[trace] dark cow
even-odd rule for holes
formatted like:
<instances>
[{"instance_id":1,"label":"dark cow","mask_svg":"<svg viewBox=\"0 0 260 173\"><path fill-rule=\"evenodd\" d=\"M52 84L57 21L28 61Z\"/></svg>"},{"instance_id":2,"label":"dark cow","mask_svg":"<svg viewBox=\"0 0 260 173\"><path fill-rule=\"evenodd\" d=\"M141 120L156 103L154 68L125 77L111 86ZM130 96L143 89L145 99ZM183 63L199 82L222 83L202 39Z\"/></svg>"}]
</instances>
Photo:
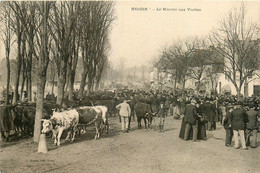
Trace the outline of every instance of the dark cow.
<instances>
[{"instance_id":1,"label":"dark cow","mask_svg":"<svg viewBox=\"0 0 260 173\"><path fill-rule=\"evenodd\" d=\"M12 115L11 110L13 107L9 105L7 106L1 105L0 108L0 128L1 138L4 137L5 137L8 142L9 140L9 135L10 131L15 129L14 122L14 117Z\"/></svg>"},{"instance_id":2,"label":"dark cow","mask_svg":"<svg viewBox=\"0 0 260 173\"><path fill-rule=\"evenodd\" d=\"M77 110L79 114L79 125L84 127L93 124L95 124L96 130L96 134L94 139L98 139L104 127L105 128L106 128L108 134L108 129L109 127L106 112L107 114L107 108L104 106L85 106L83 107L77 108Z\"/></svg>"},{"instance_id":3,"label":"dark cow","mask_svg":"<svg viewBox=\"0 0 260 173\"><path fill-rule=\"evenodd\" d=\"M34 126L35 119L35 115L36 109L33 107L23 107L22 118L22 123L24 126L24 133L29 136L33 136Z\"/></svg>"},{"instance_id":4,"label":"dark cow","mask_svg":"<svg viewBox=\"0 0 260 173\"><path fill-rule=\"evenodd\" d=\"M33 136L35 117L36 110L35 106L37 105L25 104L18 104L20 105L15 105L13 109L12 108L12 113L14 117L14 124L16 128L16 132L18 133L21 132L21 135L24 136ZM43 110L43 118L50 118L50 117L46 110L44 108Z\"/></svg>"},{"instance_id":5,"label":"dark cow","mask_svg":"<svg viewBox=\"0 0 260 173\"><path fill-rule=\"evenodd\" d=\"M79 101L79 106L94 106L99 105L106 106L108 109L107 113L111 116L115 115L116 113L116 108L115 110L116 102L114 99L105 100L101 99L97 99L96 97L87 97L84 99ZM107 98L106 96L105 98Z\"/></svg>"},{"instance_id":6,"label":"dark cow","mask_svg":"<svg viewBox=\"0 0 260 173\"><path fill-rule=\"evenodd\" d=\"M141 128L141 121L143 118L145 125L145 129L150 129L150 124L151 126L152 120L154 115L151 110L151 106L149 104L140 102L137 102L134 107L134 111L135 111L137 117L138 127L139 128ZM148 122L148 127L147 125Z\"/></svg>"},{"instance_id":7,"label":"dark cow","mask_svg":"<svg viewBox=\"0 0 260 173\"><path fill-rule=\"evenodd\" d=\"M24 126L22 122L23 122L23 107L21 106L15 105L14 104L13 109L11 109L12 114L14 118L14 124L16 133L20 133L23 137L25 133L24 132Z\"/></svg>"},{"instance_id":8,"label":"dark cow","mask_svg":"<svg viewBox=\"0 0 260 173\"><path fill-rule=\"evenodd\" d=\"M102 105L107 107L108 109L108 113L111 117L112 116L116 114L116 108L115 110L116 105L116 101L112 99L110 100L97 100L92 103L96 106L97 105Z\"/></svg>"},{"instance_id":9,"label":"dark cow","mask_svg":"<svg viewBox=\"0 0 260 173\"><path fill-rule=\"evenodd\" d=\"M62 106L61 106L55 103L57 102L53 101L45 101L43 107L44 111L50 116L52 115L54 109L62 109ZM24 107L32 107L36 108L36 103L34 102L26 102L28 103L24 102L26 103L20 103L17 105Z\"/></svg>"},{"instance_id":10,"label":"dark cow","mask_svg":"<svg viewBox=\"0 0 260 173\"><path fill-rule=\"evenodd\" d=\"M53 110L56 109L62 109L62 106L61 106L57 104L55 103L57 102L44 102L44 109L49 116L49 117L53 114Z\"/></svg>"}]
</instances>

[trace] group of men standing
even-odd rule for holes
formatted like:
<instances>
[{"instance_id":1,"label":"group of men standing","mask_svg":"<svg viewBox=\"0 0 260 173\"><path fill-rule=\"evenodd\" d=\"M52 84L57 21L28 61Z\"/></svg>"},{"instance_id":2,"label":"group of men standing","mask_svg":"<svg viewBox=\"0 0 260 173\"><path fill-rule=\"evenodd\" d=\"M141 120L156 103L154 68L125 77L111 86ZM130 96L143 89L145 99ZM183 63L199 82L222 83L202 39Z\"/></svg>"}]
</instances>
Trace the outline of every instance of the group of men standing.
<instances>
[{"instance_id":1,"label":"group of men standing","mask_svg":"<svg viewBox=\"0 0 260 173\"><path fill-rule=\"evenodd\" d=\"M206 140L206 130L216 130L216 122L220 121L223 125L226 131L225 146L231 146L232 138L233 136L235 142L234 146L236 149L240 148L240 144L239 139L240 139L243 150L247 150L249 145L253 148L257 147L257 132L259 127L258 122L259 113L256 109L255 104L251 104L246 106L242 106L242 102L237 102L233 104L223 103L218 110L216 106L213 101L206 98L203 104L200 101L192 100L185 106L184 113L183 111L184 116L180 133L180 138L183 138L184 140L193 139L194 142L198 139ZM250 145L250 137L252 137L252 142Z\"/></svg>"},{"instance_id":2,"label":"group of men standing","mask_svg":"<svg viewBox=\"0 0 260 173\"><path fill-rule=\"evenodd\" d=\"M179 137L185 140L191 139L194 141L203 140L207 140L206 130L211 131L216 129L216 123L219 122L223 125L226 130L226 135L225 146L231 146L232 137L234 137L235 144L235 148L239 148L239 138L242 145L242 149L247 149L247 146L251 146L253 148L257 146L257 139L258 121L259 113L256 109L255 104L252 104L248 106L242 106L242 102L235 102L231 103L227 102L222 102L222 103L215 99L206 97L207 98L201 98L199 99L195 97L188 99L183 99L179 98L173 99L169 96L165 96L161 94L158 94L157 97L150 96L151 104L151 108L153 112L154 106L153 102L158 104L156 111L157 115L159 119L159 131L164 132L165 117L171 115L175 118L179 116L174 115L177 114L183 116ZM124 98L124 102L116 106L116 108L120 109L119 114L121 116L122 130L125 132L129 132L129 118L131 115L131 108L127 102L128 100ZM250 137L252 137L252 142L250 145Z\"/></svg>"},{"instance_id":3,"label":"group of men standing","mask_svg":"<svg viewBox=\"0 0 260 173\"><path fill-rule=\"evenodd\" d=\"M258 111L256 111L254 103L248 106L244 109L241 104L242 103L237 103L233 106L229 106L226 117L224 120L224 127L226 131L226 136L225 145L227 146L231 146L232 137L234 137L235 145L233 146L237 149L240 148L239 137L240 135L241 146L242 144L242 149L247 150L249 145L252 149L253 148L257 147L257 140L258 120L259 115ZM252 143L250 144L250 138L252 135Z\"/></svg>"},{"instance_id":4,"label":"group of men standing","mask_svg":"<svg viewBox=\"0 0 260 173\"><path fill-rule=\"evenodd\" d=\"M216 105L212 102L214 101L207 98L203 102L198 100L193 99L190 101L188 103L184 108L183 116L184 114L184 116L180 133L180 138L182 138L185 140L187 140L191 138L191 132L190 130L192 126L192 137L193 141L197 141L197 139L207 140L206 133L206 129L211 131L216 129L217 113Z\"/></svg>"}]
</instances>

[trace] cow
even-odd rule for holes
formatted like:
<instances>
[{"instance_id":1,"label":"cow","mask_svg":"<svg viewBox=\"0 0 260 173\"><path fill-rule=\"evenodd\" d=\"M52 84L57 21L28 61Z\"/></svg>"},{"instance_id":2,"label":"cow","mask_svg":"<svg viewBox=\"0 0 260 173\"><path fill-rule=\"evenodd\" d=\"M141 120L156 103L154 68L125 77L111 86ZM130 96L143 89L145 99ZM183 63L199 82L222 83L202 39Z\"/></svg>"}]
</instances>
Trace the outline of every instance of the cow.
<instances>
[{"instance_id":1,"label":"cow","mask_svg":"<svg viewBox=\"0 0 260 173\"><path fill-rule=\"evenodd\" d=\"M13 109L11 109L12 116L14 117L14 124L16 133L19 133L20 132L23 137L25 133L24 131L23 118L23 107L19 105L15 105L14 104Z\"/></svg>"},{"instance_id":2,"label":"cow","mask_svg":"<svg viewBox=\"0 0 260 173\"><path fill-rule=\"evenodd\" d=\"M35 117L36 109L33 107L25 107L23 108L22 117L22 124L24 129L23 129L25 134L29 136L32 136L33 135L34 127ZM45 117L44 115L43 117Z\"/></svg>"},{"instance_id":3,"label":"cow","mask_svg":"<svg viewBox=\"0 0 260 173\"><path fill-rule=\"evenodd\" d=\"M100 135L102 131L102 125L106 125L105 126L107 130L107 134L108 132L108 123L106 114L107 108L104 106L85 106L83 107L77 108L77 110L79 114L79 125L82 126L86 126L90 125L94 123L95 125L96 130L96 134L94 138L95 140L100 138Z\"/></svg>"},{"instance_id":4,"label":"cow","mask_svg":"<svg viewBox=\"0 0 260 173\"><path fill-rule=\"evenodd\" d=\"M14 124L16 128L15 129L17 133L21 132L22 137L27 136L33 136L35 117L36 109L35 104L17 104L19 105L15 105L11 111L13 115L14 119ZM45 119L50 117L48 113L44 108L42 117Z\"/></svg>"},{"instance_id":5,"label":"cow","mask_svg":"<svg viewBox=\"0 0 260 173\"><path fill-rule=\"evenodd\" d=\"M112 116L116 114L116 108L115 110L116 102L116 101L112 99L110 100L96 100L92 103L95 104L92 106L97 105L101 105L106 106L108 110L107 111L110 116Z\"/></svg>"},{"instance_id":6,"label":"cow","mask_svg":"<svg viewBox=\"0 0 260 173\"><path fill-rule=\"evenodd\" d=\"M1 105L0 108L0 125L1 141L3 136L4 138L5 136L7 143L9 140L9 135L10 131L15 129L14 122L14 118L11 113L11 109L12 109L14 108L10 105L4 106L6 105Z\"/></svg>"},{"instance_id":7,"label":"cow","mask_svg":"<svg viewBox=\"0 0 260 173\"><path fill-rule=\"evenodd\" d=\"M152 122L154 114L153 114L151 110L151 106L149 104L140 102L137 102L134 107L134 111L135 111L137 117L138 127L139 128L143 127L141 125L141 121L143 118L145 125L145 129L149 130L150 128L150 126ZM148 127L147 125L148 122Z\"/></svg>"},{"instance_id":8,"label":"cow","mask_svg":"<svg viewBox=\"0 0 260 173\"><path fill-rule=\"evenodd\" d=\"M102 113L103 126L105 126L101 128L101 133L103 130L103 128L105 128L107 135L109 131L109 130L108 115L107 117L108 108L106 106L102 106L98 105L99 106L93 106L96 108L100 109Z\"/></svg>"},{"instance_id":9,"label":"cow","mask_svg":"<svg viewBox=\"0 0 260 173\"><path fill-rule=\"evenodd\" d=\"M47 133L52 130L54 139L54 144L60 147L60 139L62 134L64 130L69 129L66 139L67 142L69 140L71 133L72 135L71 142L73 142L75 138L75 135L77 130L77 126L79 122L79 114L77 110L75 109L71 109L73 110L69 110L61 112L54 112L51 118L47 120L45 119L41 120L43 121L43 125L42 133Z\"/></svg>"}]
</instances>

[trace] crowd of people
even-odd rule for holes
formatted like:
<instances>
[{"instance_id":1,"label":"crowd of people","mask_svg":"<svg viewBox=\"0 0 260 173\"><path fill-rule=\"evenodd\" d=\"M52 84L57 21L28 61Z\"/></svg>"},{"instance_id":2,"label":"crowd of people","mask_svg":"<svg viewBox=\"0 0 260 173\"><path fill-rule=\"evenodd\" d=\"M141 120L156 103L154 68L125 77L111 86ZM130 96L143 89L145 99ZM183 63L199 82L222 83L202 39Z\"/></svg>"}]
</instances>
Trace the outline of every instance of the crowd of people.
<instances>
[{"instance_id":1,"label":"crowd of people","mask_svg":"<svg viewBox=\"0 0 260 173\"><path fill-rule=\"evenodd\" d=\"M150 107L152 114L157 116L159 121L158 128L160 132L164 132L166 117L171 117L182 120L179 137L185 141L190 140L196 141L201 140L207 140L207 131L211 131L216 130L216 125L218 122L222 125L226 133L225 142L225 146L229 147L232 146L232 139L234 139L234 146L236 149L241 147L245 150L249 147L253 148L257 147L257 134L259 130L259 124L258 119L260 115L260 97L252 97L238 100L236 96L226 95L205 96L201 96L190 94L186 94L185 96L171 92L155 90L157 91L121 89L123 90L118 90L111 91L105 90L88 94L88 99L112 99L116 103L115 107L118 111L122 125L122 131L128 133L130 129L131 118L134 114L134 105L138 102L147 103ZM46 100L50 100L55 99L54 94L47 93ZM79 98L76 90L74 93L74 100L79 100L84 98ZM27 98L26 93L24 93L24 98Z\"/></svg>"},{"instance_id":2,"label":"crowd of people","mask_svg":"<svg viewBox=\"0 0 260 173\"><path fill-rule=\"evenodd\" d=\"M117 96L125 98L128 98L128 100L136 100L150 104L152 111L156 113L159 119L159 131L163 133L164 129L165 117L172 116L176 119L182 119L182 123L180 131L179 137L186 141L190 139L194 141L203 140L207 140L206 130L211 131L216 130L216 123L219 122L225 128L226 132L225 146L230 147L232 139L233 137L235 142L234 146L236 149L240 148L240 143L243 150L247 150L249 147L253 148L257 147L257 133L259 129L258 119L260 114L259 105L260 107L260 99L256 97L248 98L238 101L237 97L233 96L219 95L220 96L202 97L193 95L189 95L185 97L168 92L147 92L142 90L136 91L127 90L123 92L117 92ZM131 110L130 106L121 106L123 105L127 105L126 99L124 99L125 101L116 107L127 110L122 112L121 116L125 117L131 114ZM121 119L125 125L128 119ZM125 128L122 123L122 130L126 129ZM250 144L250 138L252 142Z\"/></svg>"}]
</instances>

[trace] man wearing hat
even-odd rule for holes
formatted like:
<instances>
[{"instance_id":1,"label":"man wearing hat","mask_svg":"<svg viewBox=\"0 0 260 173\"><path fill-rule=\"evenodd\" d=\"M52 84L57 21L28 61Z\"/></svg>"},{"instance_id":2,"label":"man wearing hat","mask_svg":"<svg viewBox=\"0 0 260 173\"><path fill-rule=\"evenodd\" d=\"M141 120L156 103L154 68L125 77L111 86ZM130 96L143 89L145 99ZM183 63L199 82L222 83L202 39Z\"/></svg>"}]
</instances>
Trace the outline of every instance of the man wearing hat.
<instances>
[{"instance_id":1,"label":"man wearing hat","mask_svg":"<svg viewBox=\"0 0 260 173\"><path fill-rule=\"evenodd\" d=\"M252 105L249 105L249 111L247 111L248 119L248 123L246 125L246 145L249 146L250 146L250 136L252 136L252 141L251 146L252 148L256 148L257 146L257 136L258 124L258 120L259 114L255 109L255 108L254 104L250 104Z\"/></svg>"},{"instance_id":2,"label":"man wearing hat","mask_svg":"<svg viewBox=\"0 0 260 173\"><path fill-rule=\"evenodd\" d=\"M160 120L159 127L159 131L162 132L164 131L164 125L165 123L166 111L167 113L165 103L166 99L165 97L161 95L159 99L159 104L158 117Z\"/></svg>"},{"instance_id":3,"label":"man wearing hat","mask_svg":"<svg viewBox=\"0 0 260 173\"><path fill-rule=\"evenodd\" d=\"M234 109L231 114L231 128L233 129L233 133L235 142L235 148L238 149L239 147L239 140L238 135L240 136L241 144L242 144L242 148L243 150L247 150L248 148L246 147L244 131L245 130L245 126L248 120L246 112L242 107L240 102L236 102L234 108Z\"/></svg>"},{"instance_id":4,"label":"man wearing hat","mask_svg":"<svg viewBox=\"0 0 260 173\"><path fill-rule=\"evenodd\" d=\"M231 127L231 114L233 110L233 106L230 104L231 105L227 106L227 113L223 123L224 127L226 131L225 144L225 146L230 147L231 145L233 135L233 131Z\"/></svg>"},{"instance_id":5,"label":"man wearing hat","mask_svg":"<svg viewBox=\"0 0 260 173\"><path fill-rule=\"evenodd\" d=\"M206 126L207 130L211 130L210 131L214 129L215 129L214 124L214 123L216 119L216 114L217 110L215 105L211 103L209 98L206 98L205 100L206 102L202 104L202 111L205 115L205 119L207 123Z\"/></svg>"},{"instance_id":6,"label":"man wearing hat","mask_svg":"<svg viewBox=\"0 0 260 173\"><path fill-rule=\"evenodd\" d=\"M121 103L115 107L118 109L120 109L119 112L119 114L121 118L122 131L125 133L126 132L128 133L129 118L131 114L131 110L130 106L127 102L126 98L125 97L123 103Z\"/></svg>"},{"instance_id":7,"label":"man wearing hat","mask_svg":"<svg viewBox=\"0 0 260 173\"><path fill-rule=\"evenodd\" d=\"M184 112L184 122L187 123L185 129L184 140L188 140L189 136L190 128L192 125L193 133L193 141L195 141L197 140L198 126L198 120L197 120L198 118L197 113L196 102L195 100L191 100L191 104L189 104L185 107Z\"/></svg>"}]
</instances>

